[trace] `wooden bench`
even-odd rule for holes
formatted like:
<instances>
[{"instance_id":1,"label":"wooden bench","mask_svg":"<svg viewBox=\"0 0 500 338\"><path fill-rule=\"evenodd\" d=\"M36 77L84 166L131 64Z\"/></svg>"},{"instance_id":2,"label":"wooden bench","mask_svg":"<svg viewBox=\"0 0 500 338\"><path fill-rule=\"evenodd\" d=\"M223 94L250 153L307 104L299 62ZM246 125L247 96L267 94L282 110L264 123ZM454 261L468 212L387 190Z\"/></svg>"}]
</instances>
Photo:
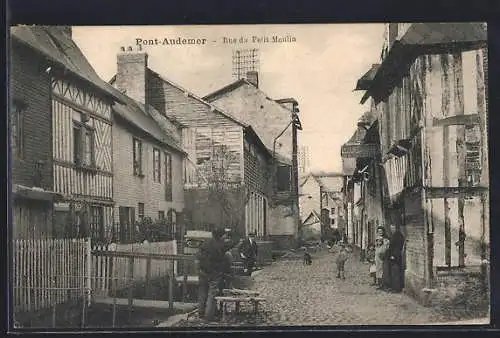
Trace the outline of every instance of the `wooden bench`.
<instances>
[{"instance_id":1,"label":"wooden bench","mask_svg":"<svg viewBox=\"0 0 500 338\"><path fill-rule=\"evenodd\" d=\"M222 320L225 321L227 320L227 303L235 303L235 313L239 313L240 303L243 302L249 302L253 304L253 312L256 316L258 313L260 303L265 301L265 299L260 297L256 297L248 296L250 297L232 296L219 296L214 298L222 309Z\"/></svg>"}]
</instances>

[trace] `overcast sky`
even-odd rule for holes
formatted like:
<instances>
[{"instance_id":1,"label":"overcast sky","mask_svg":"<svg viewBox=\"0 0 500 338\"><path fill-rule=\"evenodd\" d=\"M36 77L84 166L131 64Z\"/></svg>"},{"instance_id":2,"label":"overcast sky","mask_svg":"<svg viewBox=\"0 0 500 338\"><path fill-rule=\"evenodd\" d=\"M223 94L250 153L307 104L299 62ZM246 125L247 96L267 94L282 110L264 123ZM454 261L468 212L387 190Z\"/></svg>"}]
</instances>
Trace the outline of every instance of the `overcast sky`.
<instances>
[{"instance_id":1,"label":"overcast sky","mask_svg":"<svg viewBox=\"0 0 500 338\"><path fill-rule=\"evenodd\" d=\"M207 44L187 46L158 45L141 47L149 54L149 68L198 95L203 96L233 81L232 72L232 49L255 47L259 49L260 57L259 83L261 89L274 99L293 97L299 102L301 119L304 129L299 136L299 145L309 146L311 170L341 171L340 147L354 132L357 119L369 108L359 104L363 92L353 92L357 79L369 69L372 63L378 63L383 41L383 24L316 24L312 25L168 26L141 26L73 27L73 37L97 72L106 82L116 73L116 56L121 46L136 46L136 38L149 39L178 38L207 38ZM251 43L253 36L274 36L294 38L296 42L278 43ZM223 37L239 38L243 35L250 40L245 44L223 44Z\"/></svg>"}]
</instances>

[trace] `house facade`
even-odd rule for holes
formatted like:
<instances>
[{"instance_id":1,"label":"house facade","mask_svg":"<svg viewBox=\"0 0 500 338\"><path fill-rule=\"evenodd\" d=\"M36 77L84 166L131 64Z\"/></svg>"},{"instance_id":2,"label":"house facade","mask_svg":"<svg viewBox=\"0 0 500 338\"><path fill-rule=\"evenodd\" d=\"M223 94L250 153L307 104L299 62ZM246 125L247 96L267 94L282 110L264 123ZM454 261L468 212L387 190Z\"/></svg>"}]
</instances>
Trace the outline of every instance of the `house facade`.
<instances>
[{"instance_id":1,"label":"house facade","mask_svg":"<svg viewBox=\"0 0 500 338\"><path fill-rule=\"evenodd\" d=\"M61 236L74 237L90 237L101 240L110 236L113 219L113 178L111 132L112 124L111 107L117 98L106 83L100 79L71 38L71 27L24 27L17 27L16 37L24 43L42 54L47 63L43 70L49 78L50 85L48 93L51 107L51 138L53 186L56 193L63 195L63 199L54 204L54 231Z\"/></svg>"},{"instance_id":2,"label":"house facade","mask_svg":"<svg viewBox=\"0 0 500 338\"><path fill-rule=\"evenodd\" d=\"M320 173L311 173L302 180L299 189L300 194L299 199L301 215L301 224L305 222L306 218L310 218L310 213L313 212L320 218L322 225L322 234L325 236L330 229L337 229L344 233L346 224L344 206L343 183L343 175L340 173L328 173L322 172Z\"/></svg>"},{"instance_id":3,"label":"house facade","mask_svg":"<svg viewBox=\"0 0 500 338\"><path fill-rule=\"evenodd\" d=\"M50 76L45 71L49 65L40 51L26 42L23 33L19 27L12 27L11 32L11 44L10 95L11 99L9 115L11 176L12 194L12 236L16 239L52 237L56 235L52 226L54 200L61 196L53 192L52 137L52 120Z\"/></svg>"},{"instance_id":4,"label":"house facade","mask_svg":"<svg viewBox=\"0 0 500 338\"><path fill-rule=\"evenodd\" d=\"M279 246L287 247L293 246L297 238L300 217L298 195L297 132L301 128L298 116L298 102L292 98L276 100L269 98L259 87L258 72L249 72L246 79L242 79L228 85L204 97L204 99L212 104L253 127L267 149L273 154L274 164L273 168L275 179L273 192L269 207L269 237Z\"/></svg>"},{"instance_id":5,"label":"house facade","mask_svg":"<svg viewBox=\"0 0 500 338\"><path fill-rule=\"evenodd\" d=\"M474 271L480 271L484 277L489 256L489 220L487 138L487 65L486 28L480 23L431 24L389 24L380 67L368 86L363 102L371 97L378 118L380 143L385 224L395 224L406 238L405 255L405 289L419 299L430 301L435 294L446 291L442 285L464 283L464 278L450 279L451 272L468 279ZM484 283L485 277L479 283Z\"/></svg>"},{"instance_id":6,"label":"house facade","mask_svg":"<svg viewBox=\"0 0 500 338\"><path fill-rule=\"evenodd\" d=\"M186 225L195 229L224 225L235 228L238 233L243 236L254 230L261 238L268 232L269 216L268 209L270 154L251 126L230 115L148 68L147 53L127 47L118 56L118 71L112 81L113 85L148 108L148 112L164 132L172 134L174 138L178 136L182 148L186 153L181 169L184 186L184 208Z\"/></svg>"},{"instance_id":7,"label":"house facade","mask_svg":"<svg viewBox=\"0 0 500 338\"><path fill-rule=\"evenodd\" d=\"M113 161L115 178L113 187L115 198L114 221L116 225L116 233L121 241L131 240L135 229L135 222L147 217L153 220L161 220L169 224L176 221L177 214L182 212L184 208L183 173L183 162L185 154L180 145L180 140L171 135L167 134L138 102L128 97L123 96L124 104L116 104L113 110L114 119L113 132Z\"/></svg>"}]
</instances>

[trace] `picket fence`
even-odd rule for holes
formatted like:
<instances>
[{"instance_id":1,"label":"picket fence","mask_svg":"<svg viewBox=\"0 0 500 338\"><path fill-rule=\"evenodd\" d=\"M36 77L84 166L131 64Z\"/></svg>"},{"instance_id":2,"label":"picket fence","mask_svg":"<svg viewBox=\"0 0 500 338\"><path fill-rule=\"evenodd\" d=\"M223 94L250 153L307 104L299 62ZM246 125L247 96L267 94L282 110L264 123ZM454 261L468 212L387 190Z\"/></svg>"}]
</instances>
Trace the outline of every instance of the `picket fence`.
<instances>
[{"instance_id":1,"label":"picket fence","mask_svg":"<svg viewBox=\"0 0 500 338\"><path fill-rule=\"evenodd\" d=\"M86 295L90 287L89 271L90 241L83 239L18 239L13 242L13 273L12 277L13 287L12 301L14 313L36 311L49 308L73 300L80 299Z\"/></svg>"},{"instance_id":2,"label":"picket fence","mask_svg":"<svg viewBox=\"0 0 500 338\"><path fill-rule=\"evenodd\" d=\"M143 259L135 259L134 262L133 276L129 275L129 259L122 257L110 257L91 255L92 289L96 295L109 295L110 290L114 287L119 290L127 287L129 282L130 277L136 282L142 282L146 281L147 271L147 260ZM96 245L92 247L92 251L115 251L139 253L168 254L177 254L177 241L169 241L167 242L139 243L129 244L120 244ZM152 260L150 263L151 278L164 277L171 274L172 269L172 265L160 260ZM177 271L177 261L174 264L174 271ZM114 279L116 284L112 285Z\"/></svg>"}]
</instances>

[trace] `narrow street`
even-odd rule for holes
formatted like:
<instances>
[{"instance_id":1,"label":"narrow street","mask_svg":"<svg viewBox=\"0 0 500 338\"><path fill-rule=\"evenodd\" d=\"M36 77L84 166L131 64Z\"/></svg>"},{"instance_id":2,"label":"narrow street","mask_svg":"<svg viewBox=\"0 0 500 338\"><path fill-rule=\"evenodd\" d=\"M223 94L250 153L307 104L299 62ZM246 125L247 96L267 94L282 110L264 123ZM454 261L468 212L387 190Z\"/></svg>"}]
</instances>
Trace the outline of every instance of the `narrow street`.
<instances>
[{"instance_id":1,"label":"narrow street","mask_svg":"<svg viewBox=\"0 0 500 338\"><path fill-rule=\"evenodd\" d=\"M334 254L324 251L313 254L313 264L309 266L303 265L301 259L283 260L277 261L255 274L252 288L261 292L261 296L266 298L266 303L262 305L262 314L260 319L251 323L242 318L234 319L227 323L214 323L209 326L234 325L308 325L408 325L429 324L444 320L430 309L421 306L404 294L393 294L376 290L371 284L367 263L361 263L356 254L351 254L346 267L346 280L337 279L335 269ZM208 325L200 323L196 318L187 322L183 322L176 326L187 326Z\"/></svg>"}]
</instances>

